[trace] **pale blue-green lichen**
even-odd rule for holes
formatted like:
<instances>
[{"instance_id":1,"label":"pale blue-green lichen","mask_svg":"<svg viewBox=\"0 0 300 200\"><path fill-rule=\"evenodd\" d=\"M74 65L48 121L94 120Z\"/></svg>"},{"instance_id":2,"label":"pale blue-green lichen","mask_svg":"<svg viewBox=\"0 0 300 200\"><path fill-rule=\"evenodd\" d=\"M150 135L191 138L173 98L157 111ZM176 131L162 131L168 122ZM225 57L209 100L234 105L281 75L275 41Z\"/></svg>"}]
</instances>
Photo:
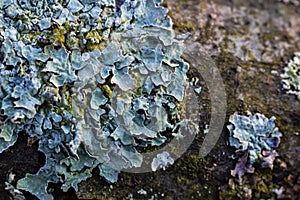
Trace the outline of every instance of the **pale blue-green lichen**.
<instances>
[{"instance_id":1,"label":"pale blue-green lichen","mask_svg":"<svg viewBox=\"0 0 300 200\"><path fill-rule=\"evenodd\" d=\"M165 168L166 166L171 164L171 166L174 162L173 158L170 156L168 152L165 151L157 155L157 157L153 159L152 164L151 162L151 167L153 171L155 171L160 168L166 169Z\"/></svg>"},{"instance_id":2,"label":"pale blue-green lichen","mask_svg":"<svg viewBox=\"0 0 300 200\"><path fill-rule=\"evenodd\" d=\"M271 117L270 119L259 113L253 115L247 116L239 115L236 113L231 115L229 120L231 124L227 126L230 134L229 139L229 145L236 148L236 152L244 152L245 154L239 161L236 166L235 170L233 170L232 174L238 174L238 176L242 176L246 172L253 172L254 170L251 166L256 162L262 162L262 166L267 167L273 167L273 162L278 153L273 149L277 148L280 142L280 138L282 135L279 131L275 124L275 117Z\"/></svg>"},{"instance_id":3,"label":"pale blue-green lichen","mask_svg":"<svg viewBox=\"0 0 300 200\"><path fill-rule=\"evenodd\" d=\"M54 199L47 191L48 183L61 183L65 192L71 187L77 190L77 184L92 176L91 171L98 166L101 175L111 182L116 182L119 172L124 169L141 166L143 159L135 147L159 146L167 141L166 131L174 134L180 123L178 103L183 100L186 83L186 74L189 67L180 57L184 48L183 41L176 39L166 9L160 6L161 1L147 0L125 1L103 0L73 0L67 1L47 0L43 1L23 0L5 0L0 3L0 124L0 154L15 143L19 132L23 131L39 142L39 150L45 154L45 165L35 174L28 174L17 182L16 189L28 191L41 199ZM173 164L172 157L160 157L160 162Z\"/></svg>"},{"instance_id":4,"label":"pale blue-green lichen","mask_svg":"<svg viewBox=\"0 0 300 200\"><path fill-rule=\"evenodd\" d=\"M237 151L249 151L249 162L252 164L259 159L262 158L262 150L270 151L278 146L280 142L280 138L282 135L279 131L274 122L276 117L267 118L263 115L258 113L248 116L244 116L236 114L231 115L229 120L231 124L227 126L230 133L229 144L237 149Z\"/></svg>"},{"instance_id":5,"label":"pale blue-green lichen","mask_svg":"<svg viewBox=\"0 0 300 200\"><path fill-rule=\"evenodd\" d=\"M292 94L296 95L300 100L300 52L296 52L293 58L293 59L290 60L287 66L285 66L283 75L281 74L283 86L283 89L287 91L288 94Z\"/></svg>"}]
</instances>

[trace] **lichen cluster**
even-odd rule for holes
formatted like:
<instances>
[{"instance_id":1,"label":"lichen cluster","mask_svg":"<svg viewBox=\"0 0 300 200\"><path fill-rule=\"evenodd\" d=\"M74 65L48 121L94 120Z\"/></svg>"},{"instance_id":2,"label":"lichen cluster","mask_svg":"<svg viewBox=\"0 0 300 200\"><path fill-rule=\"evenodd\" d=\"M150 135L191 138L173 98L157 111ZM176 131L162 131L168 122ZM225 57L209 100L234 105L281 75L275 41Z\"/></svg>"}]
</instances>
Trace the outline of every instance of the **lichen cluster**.
<instances>
[{"instance_id":1,"label":"lichen cluster","mask_svg":"<svg viewBox=\"0 0 300 200\"><path fill-rule=\"evenodd\" d=\"M254 172L254 168L251 166L256 162L263 161L261 166L268 167L273 167L273 162L278 153L273 149L277 148L280 142L280 138L282 135L279 131L274 122L276 117L271 117L270 119L259 113L253 115L247 116L239 115L236 113L233 115L231 115L229 120L231 124L227 126L230 134L229 141L229 145L236 148L236 152L243 152L244 154L239 160L235 168L232 172L232 175L238 175L241 179L241 177L245 172L252 173Z\"/></svg>"},{"instance_id":2,"label":"lichen cluster","mask_svg":"<svg viewBox=\"0 0 300 200\"><path fill-rule=\"evenodd\" d=\"M287 66L285 66L283 75L281 74L283 86L283 88L285 91L286 89L288 94L292 94L296 95L300 100L300 52L296 52L298 53L295 53L294 58L290 60Z\"/></svg>"},{"instance_id":3,"label":"lichen cluster","mask_svg":"<svg viewBox=\"0 0 300 200\"><path fill-rule=\"evenodd\" d=\"M17 182L16 189L28 191L41 199L53 199L52 195L47 192L48 183L62 183L62 188L65 192L71 187L77 190L77 184L92 176L91 171L98 166L101 175L111 182L117 181L118 173L123 169L141 166L143 157L136 149L151 146L159 146L165 143L167 139L178 127L181 120L179 103L183 100L186 83L186 73L189 66L180 57L183 50L183 41L175 38L171 22L166 9L160 6L161 0L116 1L112 0L72 0L68 1L52 0L5 0L0 2L0 130L0 153L14 145L20 132L24 132L39 142L39 150L45 154L45 165L35 174L28 174ZM173 159L168 157L169 163Z\"/></svg>"}]
</instances>

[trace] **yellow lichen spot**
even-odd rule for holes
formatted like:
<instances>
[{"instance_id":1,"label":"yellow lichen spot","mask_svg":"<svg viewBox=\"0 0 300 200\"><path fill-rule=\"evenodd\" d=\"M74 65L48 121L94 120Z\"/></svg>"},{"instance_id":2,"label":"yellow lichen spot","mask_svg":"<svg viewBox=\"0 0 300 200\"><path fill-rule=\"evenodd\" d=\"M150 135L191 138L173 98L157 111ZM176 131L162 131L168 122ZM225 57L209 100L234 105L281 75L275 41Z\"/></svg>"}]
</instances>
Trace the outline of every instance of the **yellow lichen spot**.
<instances>
[{"instance_id":1,"label":"yellow lichen spot","mask_svg":"<svg viewBox=\"0 0 300 200\"><path fill-rule=\"evenodd\" d=\"M112 98L112 92L111 88L107 85L103 85L102 88L102 89L106 95L110 98Z\"/></svg>"},{"instance_id":2,"label":"yellow lichen spot","mask_svg":"<svg viewBox=\"0 0 300 200\"><path fill-rule=\"evenodd\" d=\"M85 37L85 38L87 41L86 49L89 51L91 51L97 49L101 50L105 49L106 45L106 42L104 42L108 39L102 37L101 34L101 32L96 30L94 30L92 31L87 33Z\"/></svg>"},{"instance_id":3,"label":"yellow lichen spot","mask_svg":"<svg viewBox=\"0 0 300 200\"><path fill-rule=\"evenodd\" d=\"M56 41L57 41L61 43L62 44L66 43L65 42L65 37L63 28L56 28L53 30L53 34L52 36L55 42Z\"/></svg>"}]
</instances>

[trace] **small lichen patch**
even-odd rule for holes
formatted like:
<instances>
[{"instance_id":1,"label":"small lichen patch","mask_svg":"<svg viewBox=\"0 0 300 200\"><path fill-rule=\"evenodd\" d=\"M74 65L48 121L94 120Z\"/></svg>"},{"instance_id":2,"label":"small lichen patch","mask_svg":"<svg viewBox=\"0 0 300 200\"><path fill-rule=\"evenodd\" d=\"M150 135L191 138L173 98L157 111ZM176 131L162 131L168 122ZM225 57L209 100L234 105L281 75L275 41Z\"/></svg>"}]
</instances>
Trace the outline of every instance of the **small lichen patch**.
<instances>
[{"instance_id":1,"label":"small lichen patch","mask_svg":"<svg viewBox=\"0 0 300 200\"><path fill-rule=\"evenodd\" d=\"M238 115L236 112L234 115L231 115L229 120L231 124L227 126L230 134L229 141L229 145L236 148L236 152L243 152L245 155L241 158L239 160L235 168L232 172L233 177L237 175L241 178L245 172L250 173L254 172L252 165L256 162L261 162L261 165L265 167L266 166L272 168L274 159L278 154L274 149L279 146L281 134L278 129L275 125L275 117L271 117L270 119L259 113L253 115L247 116Z\"/></svg>"},{"instance_id":2,"label":"small lichen patch","mask_svg":"<svg viewBox=\"0 0 300 200\"><path fill-rule=\"evenodd\" d=\"M282 74L281 74L283 86L283 89L287 91L288 94L292 94L296 95L300 100L300 52L296 52L294 56L285 67L284 69L284 73Z\"/></svg>"}]
</instances>

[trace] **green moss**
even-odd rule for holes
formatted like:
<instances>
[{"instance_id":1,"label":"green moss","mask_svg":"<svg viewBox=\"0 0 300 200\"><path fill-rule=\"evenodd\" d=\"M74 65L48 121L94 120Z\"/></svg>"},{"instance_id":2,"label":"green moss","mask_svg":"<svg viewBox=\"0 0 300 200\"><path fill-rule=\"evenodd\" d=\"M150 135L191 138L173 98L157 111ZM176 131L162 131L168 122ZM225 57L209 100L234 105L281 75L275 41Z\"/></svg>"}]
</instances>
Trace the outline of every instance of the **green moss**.
<instances>
[{"instance_id":1,"label":"green moss","mask_svg":"<svg viewBox=\"0 0 300 200\"><path fill-rule=\"evenodd\" d=\"M174 30L180 32L184 33L187 32L195 32L197 27L192 21L184 21L186 22L181 22L176 24L175 26L174 24Z\"/></svg>"}]
</instances>

